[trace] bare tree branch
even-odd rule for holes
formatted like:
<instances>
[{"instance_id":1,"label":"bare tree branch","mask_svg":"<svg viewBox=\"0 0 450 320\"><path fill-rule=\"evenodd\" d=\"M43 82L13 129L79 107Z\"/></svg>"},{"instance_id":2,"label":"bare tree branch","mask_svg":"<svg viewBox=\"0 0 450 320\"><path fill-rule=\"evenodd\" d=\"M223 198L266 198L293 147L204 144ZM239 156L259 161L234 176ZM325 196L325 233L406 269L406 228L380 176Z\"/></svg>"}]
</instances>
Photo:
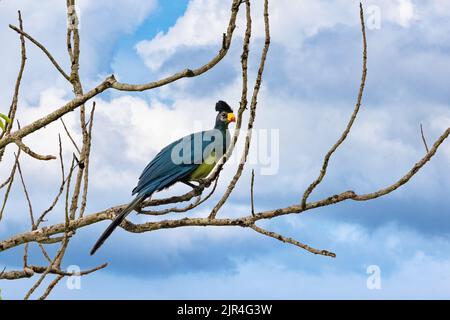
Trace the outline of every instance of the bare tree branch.
<instances>
[{"instance_id":1,"label":"bare tree branch","mask_svg":"<svg viewBox=\"0 0 450 320\"><path fill-rule=\"evenodd\" d=\"M45 161L52 160L56 159L56 157L52 155L42 155L38 154L33 151L20 140L16 140L15 143L23 152L34 158L38 160Z\"/></svg>"},{"instance_id":2,"label":"bare tree branch","mask_svg":"<svg viewBox=\"0 0 450 320\"><path fill-rule=\"evenodd\" d=\"M427 154L418 162L417 162L409 172L394 184L390 186L375 192L356 196L353 200L360 201L364 201L374 199L390 193L405 184L433 157L436 153L441 144L447 139L450 134L450 128L448 128L438 139L433 145Z\"/></svg>"},{"instance_id":3,"label":"bare tree branch","mask_svg":"<svg viewBox=\"0 0 450 320\"><path fill-rule=\"evenodd\" d=\"M14 181L14 178L16 170L18 165L18 161L20 156L20 152L21 150L19 149L15 157L15 162L13 166L9 177L7 180L7 188L4 197L1 209L0 210L0 221L2 220L4 211L7 203L12 185Z\"/></svg>"},{"instance_id":4,"label":"bare tree branch","mask_svg":"<svg viewBox=\"0 0 450 320\"><path fill-rule=\"evenodd\" d=\"M252 216L255 216L254 199L254 177L255 177L254 173L254 169L252 169L251 180L250 191L251 209Z\"/></svg>"},{"instance_id":5,"label":"bare tree branch","mask_svg":"<svg viewBox=\"0 0 450 320\"><path fill-rule=\"evenodd\" d=\"M7 184L8 185L11 179L11 176L10 176L1 184L0 185L0 189L4 188Z\"/></svg>"},{"instance_id":6,"label":"bare tree branch","mask_svg":"<svg viewBox=\"0 0 450 320\"><path fill-rule=\"evenodd\" d=\"M426 152L428 153L429 151L428 145L424 135L423 127L421 123L420 125L420 129L422 140L424 144Z\"/></svg>"},{"instance_id":7,"label":"bare tree branch","mask_svg":"<svg viewBox=\"0 0 450 320\"><path fill-rule=\"evenodd\" d=\"M314 254L326 256L334 258L336 257L336 254L332 252L325 250L321 250L315 249L294 239L286 237L283 236L274 232L268 231L259 227L254 224L250 227L254 230L259 233L273 238L285 243L289 243L294 245L309 252Z\"/></svg>"},{"instance_id":8,"label":"bare tree branch","mask_svg":"<svg viewBox=\"0 0 450 320\"><path fill-rule=\"evenodd\" d=\"M160 215L164 215L170 213L183 213L191 210L199 206L210 198L215 191L218 183L218 179L215 180L215 181L212 189L206 197L202 199L201 195L197 196L196 200L192 203L188 205L183 208L177 208L175 207L162 210L158 211L150 211L142 210L138 212L139 214L152 215L156 216Z\"/></svg>"},{"instance_id":9,"label":"bare tree branch","mask_svg":"<svg viewBox=\"0 0 450 320\"><path fill-rule=\"evenodd\" d=\"M60 197L64 190L64 188L66 181L67 181L65 177L64 164L62 152L62 146L61 137L62 136L58 135L59 141L59 153L61 172L61 184L59 188L59 190L56 196L51 204L39 217L36 223L38 227L42 221L43 222L47 214L53 210L57 203Z\"/></svg>"},{"instance_id":10,"label":"bare tree branch","mask_svg":"<svg viewBox=\"0 0 450 320\"><path fill-rule=\"evenodd\" d=\"M80 212L80 216L81 218L84 214L87 202L87 197L89 178L89 171L90 157L92 138L92 130L93 126L96 103L94 102L93 104L89 121L89 127L86 133L86 148L84 164L84 177L83 191Z\"/></svg>"},{"instance_id":11,"label":"bare tree branch","mask_svg":"<svg viewBox=\"0 0 450 320\"><path fill-rule=\"evenodd\" d=\"M62 76L67 80L71 79L70 78L60 66L49 51L46 49L47 48L27 33L22 30L22 28L20 28L20 29L15 26L10 24L9 27L10 28L20 34L21 36L26 38L34 44L40 49L42 50L44 54L48 57L50 61Z\"/></svg>"},{"instance_id":12,"label":"bare tree branch","mask_svg":"<svg viewBox=\"0 0 450 320\"><path fill-rule=\"evenodd\" d=\"M240 178L249 153L253 126L255 120L256 114L257 99L260 88L267 55L270 44L270 33L268 4L268 0L264 0L264 14L265 36L265 41L261 56L260 63L254 87L250 109L250 115L247 128L247 137L246 135L244 150L237 170L225 193L216 205L212 210L209 216L210 220L216 217L217 213L230 196L236 184ZM246 1L248 9L250 6L248 1ZM249 8L248 10L248 16L249 14Z\"/></svg>"},{"instance_id":13,"label":"bare tree branch","mask_svg":"<svg viewBox=\"0 0 450 320\"><path fill-rule=\"evenodd\" d=\"M67 113L72 111L79 107L84 103L89 100L108 89L111 88L112 84L116 81L114 76L110 76L101 83L91 90L83 95L75 98L57 109L49 114L35 121L30 124L23 127L23 128L5 136L4 138L0 140L0 148L2 148L9 144L30 134L57 120Z\"/></svg>"},{"instance_id":14,"label":"bare tree branch","mask_svg":"<svg viewBox=\"0 0 450 320\"><path fill-rule=\"evenodd\" d=\"M317 179L313 182L311 184L304 193L301 203L305 208L307 200L309 196L312 192L322 181L326 174L328 165L330 159L333 154L346 139L353 125L360 108L365 86L367 75L367 42L365 29L364 14L362 5L360 2L360 14L361 26L363 41L363 62L361 82L355 108L347 125L346 128L339 139L332 147L325 156L323 162L321 170L319 175Z\"/></svg>"},{"instance_id":15,"label":"bare tree branch","mask_svg":"<svg viewBox=\"0 0 450 320\"><path fill-rule=\"evenodd\" d=\"M241 97L240 106L237 113L237 117L235 129L232 137L230 143L230 145L224 156L221 158L219 162L210 174L207 181L211 181L217 178L220 172L227 161L231 156L234 150L236 144L239 138L242 122L243 113L247 108L248 100L247 102L248 88L248 66L249 46L251 35L252 22L251 13L250 0L246 1L246 29L244 37L241 59L242 77L242 90ZM243 1L239 2L242 3Z\"/></svg>"},{"instance_id":16,"label":"bare tree branch","mask_svg":"<svg viewBox=\"0 0 450 320\"><path fill-rule=\"evenodd\" d=\"M38 280L30 289L27 293L24 298L24 300L28 300L33 293L40 285L48 274L52 271L53 268L55 263L64 252L64 250L68 242L68 238L69 237L65 236L61 246L52 262L42 273Z\"/></svg>"},{"instance_id":17,"label":"bare tree branch","mask_svg":"<svg viewBox=\"0 0 450 320\"><path fill-rule=\"evenodd\" d=\"M62 117L61 116L60 120L67 135L74 146L78 153L79 154L81 154L81 152L77 144L70 133Z\"/></svg>"},{"instance_id":18,"label":"bare tree branch","mask_svg":"<svg viewBox=\"0 0 450 320\"><path fill-rule=\"evenodd\" d=\"M32 204L29 195L24 179L19 160L17 163L17 167L19 174L25 197L28 205L29 210L29 214L32 228L33 231L35 228L35 222L34 218Z\"/></svg>"},{"instance_id":19,"label":"bare tree branch","mask_svg":"<svg viewBox=\"0 0 450 320\"><path fill-rule=\"evenodd\" d=\"M106 263L89 270L83 271L77 274L73 274L61 271L60 269L55 270L55 274L59 274L58 275L49 285L44 293L39 299L40 300L45 300L49 295L54 288L58 283L61 280L65 277L70 276L76 275L78 276L82 276L90 274L107 267L108 263Z\"/></svg>"},{"instance_id":20,"label":"bare tree branch","mask_svg":"<svg viewBox=\"0 0 450 320\"><path fill-rule=\"evenodd\" d=\"M47 288L41 297L39 297L39 300L45 300L49 296L51 292L55 287L65 276L63 275L58 275L48 286Z\"/></svg>"},{"instance_id":21,"label":"bare tree branch","mask_svg":"<svg viewBox=\"0 0 450 320\"><path fill-rule=\"evenodd\" d=\"M12 100L8 115L9 120L10 118L10 124L6 123L6 127L4 131L0 132L0 141L2 141L5 135L9 135L12 129L16 114L17 110L20 87L23 75L25 68L27 58L26 53L26 47L24 38L21 34L20 38L21 48L21 62L16 82ZM22 12L18 11L18 17L20 30L23 30L23 23L21 13ZM5 150L4 146L0 146L0 163L4 155Z\"/></svg>"},{"instance_id":22,"label":"bare tree branch","mask_svg":"<svg viewBox=\"0 0 450 320\"><path fill-rule=\"evenodd\" d=\"M117 81L112 84L112 88L122 91L144 91L160 87L183 78L199 76L212 68L225 57L231 45L232 36L236 26L235 23L241 1L239 0L233 0L231 8L231 14L226 33L223 38L222 46L217 55L204 65L196 69L186 69L173 75L157 81L144 84L132 84L122 83Z\"/></svg>"},{"instance_id":23,"label":"bare tree branch","mask_svg":"<svg viewBox=\"0 0 450 320\"><path fill-rule=\"evenodd\" d=\"M29 266L23 270L11 271L8 272L4 270L2 274L0 274L0 279L9 280L13 280L26 278L30 278L37 274L42 274L46 272L48 268L41 266L35 266L31 265L33 266ZM91 269L83 271L79 273L73 273L67 272L57 268L52 268L48 270L48 274L60 275L64 277L69 276L85 276L107 267L109 265L106 263Z\"/></svg>"}]
</instances>

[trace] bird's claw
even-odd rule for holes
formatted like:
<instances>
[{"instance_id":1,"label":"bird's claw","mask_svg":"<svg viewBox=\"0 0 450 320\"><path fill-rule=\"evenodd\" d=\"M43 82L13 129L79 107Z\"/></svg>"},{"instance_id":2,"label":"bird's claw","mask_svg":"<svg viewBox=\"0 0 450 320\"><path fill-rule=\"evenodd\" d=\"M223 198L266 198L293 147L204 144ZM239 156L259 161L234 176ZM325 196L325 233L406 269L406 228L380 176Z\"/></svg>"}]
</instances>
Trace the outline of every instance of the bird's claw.
<instances>
[{"instance_id":1,"label":"bird's claw","mask_svg":"<svg viewBox=\"0 0 450 320\"><path fill-rule=\"evenodd\" d=\"M206 185L206 180L204 179L199 179L198 182L199 186L198 184L198 188L204 188Z\"/></svg>"},{"instance_id":2,"label":"bird's claw","mask_svg":"<svg viewBox=\"0 0 450 320\"><path fill-rule=\"evenodd\" d=\"M191 182L184 182L185 184L189 186L196 192L200 192L204 190L206 183L204 179L199 179L194 181L198 183L198 185L196 185Z\"/></svg>"}]
</instances>

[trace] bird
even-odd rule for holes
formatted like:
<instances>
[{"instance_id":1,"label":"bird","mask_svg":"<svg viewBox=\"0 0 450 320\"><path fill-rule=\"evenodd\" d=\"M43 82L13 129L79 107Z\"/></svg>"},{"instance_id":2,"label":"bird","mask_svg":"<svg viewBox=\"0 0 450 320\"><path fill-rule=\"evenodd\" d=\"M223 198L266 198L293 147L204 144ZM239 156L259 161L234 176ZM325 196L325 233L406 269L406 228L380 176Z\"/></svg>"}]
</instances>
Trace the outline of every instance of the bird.
<instances>
[{"instance_id":1,"label":"bird","mask_svg":"<svg viewBox=\"0 0 450 320\"><path fill-rule=\"evenodd\" d=\"M230 136L228 128L229 124L236 121L236 118L231 107L224 100L219 100L214 107L217 113L214 129L193 133L175 141L165 147L150 161L141 174L138 180L137 186L132 191L132 195L136 195L134 199L118 214L99 238L90 252L91 256L95 253L105 241L129 214L135 210L140 208L141 203L146 199L150 197L156 192L166 189L178 182L182 182L194 188L198 187L191 183L194 181L200 184L204 178L206 178L229 147L230 141Z\"/></svg>"}]
</instances>

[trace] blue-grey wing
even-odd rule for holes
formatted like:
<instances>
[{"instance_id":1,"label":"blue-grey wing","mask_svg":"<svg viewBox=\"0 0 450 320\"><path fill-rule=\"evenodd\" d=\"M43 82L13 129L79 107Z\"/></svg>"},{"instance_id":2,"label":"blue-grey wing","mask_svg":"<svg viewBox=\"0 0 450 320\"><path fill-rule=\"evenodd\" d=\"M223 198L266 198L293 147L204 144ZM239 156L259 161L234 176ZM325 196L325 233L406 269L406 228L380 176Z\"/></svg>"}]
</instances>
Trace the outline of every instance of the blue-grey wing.
<instances>
[{"instance_id":1,"label":"blue-grey wing","mask_svg":"<svg viewBox=\"0 0 450 320\"><path fill-rule=\"evenodd\" d=\"M170 144L162 149L146 167L139 178L139 182L133 190L133 195L137 193L142 194L149 194L168 187L178 181L182 180L195 170L212 151L223 153L226 146L222 146L222 141L227 139L221 139L219 130L209 130L192 134L182 138Z\"/></svg>"}]
</instances>

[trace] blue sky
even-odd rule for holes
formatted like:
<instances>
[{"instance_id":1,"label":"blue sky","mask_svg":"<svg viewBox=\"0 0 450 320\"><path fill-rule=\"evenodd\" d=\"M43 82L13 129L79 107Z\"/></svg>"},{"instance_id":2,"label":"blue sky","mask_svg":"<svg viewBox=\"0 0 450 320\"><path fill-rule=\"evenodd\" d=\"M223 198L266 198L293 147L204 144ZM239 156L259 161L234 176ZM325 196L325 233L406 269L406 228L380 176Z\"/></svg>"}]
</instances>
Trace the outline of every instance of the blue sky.
<instances>
[{"instance_id":1,"label":"blue sky","mask_svg":"<svg viewBox=\"0 0 450 320\"><path fill-rule=\"evenodd\" d=\"M446 142L433 160L407 185L386 197L365 203L346 202L332 207L264 222L260 225L316 247L337 252L337 259L314 256L297 248L240 228L189 228L132 235L118 229L94 258L87 252L107 222L81 230L74 239L65 259L65 266L78 265L83 269L108 261L108 268L81 279L81 290L69 290L64 281L51 296L56 299L286 298L364 299L399 298L450 298L450 200L450 144ZM324 154L342 131L354 105L361 74L361 40L357 1L277 1L270 2L272 41L258 105L257 129L279 129L279 169L274 175L263 175L260 164L249 165L229 202L221 211L221 217L249 214L249 168L256 168L255 203L258 211L297 203L303 191L317 174ZM421 122L430 144L450 125L448 78L450 71L450 4L446 1L379 0L363 3L368 12L374 8L380 11L380 27L367 30L369 48L368 79L362 110L349 138L331 161L327 177L310 198L317 199L350 189L360 192L371 192L394 182L408 171L424 154L419 128ZM161 147L196 128L195 123L210 127L214 118L213 104L220 98L237 107L240 94L240 54L245 20L239 15L234 39L229 53L213 70L197 78L181 80L166 87L143 93L108 92L99 97L94 135L88 213L131 200L130 193L140 172ZM136 83L151 81L184 68L200 66L217 52L227 24L230 1L212 0L141 1L127 0L114 5L106 1L79 1L82 43L81 69L86 88L92 87L109 73L124 81ZM7 46L0 53L3 72L0 76L0 106L8 106L19 61L17 36L6 27L14 22L16 9L22 9L26 29L46 45L66 69L68 64L64 45L65 9L61 1L2 0L0 4L0 35ZM20 123L28 123L71 98L71 91L38 50L30 45L19 114ZM24 160L23 168L36 212L45 209L58 187L58 165ZM0 239L28 229L27 212L20 185L15 184L4 221L0 225ZM250 76L254 78L263 41L261 0L252 4L254 19L254 36L250 49ZM55 153L60 124L53 124L25 142L42 153ZM216 195L192 214L205 216L224 190L236 167L230 164L225 169ZM28 280L0 283L3 299L20 298L32 282ZM366 267L377 264L381 271L381 290L368 290ZM14 268L21 264L21 249L0 253L0 267ZM78 138L76 115L67 115L64 120ZM1 164L0 177L2 181L11 162L11 157ZM61 221L63 212L60 206L50 221ZM64 141L66 159L72 154L70 142ZM176 194L186 189L176 185L169 193ZM148 221L143 217L130 217L135 222ZM36 263L41 262L36 250Z\"/></svg>"}]
</instances>

